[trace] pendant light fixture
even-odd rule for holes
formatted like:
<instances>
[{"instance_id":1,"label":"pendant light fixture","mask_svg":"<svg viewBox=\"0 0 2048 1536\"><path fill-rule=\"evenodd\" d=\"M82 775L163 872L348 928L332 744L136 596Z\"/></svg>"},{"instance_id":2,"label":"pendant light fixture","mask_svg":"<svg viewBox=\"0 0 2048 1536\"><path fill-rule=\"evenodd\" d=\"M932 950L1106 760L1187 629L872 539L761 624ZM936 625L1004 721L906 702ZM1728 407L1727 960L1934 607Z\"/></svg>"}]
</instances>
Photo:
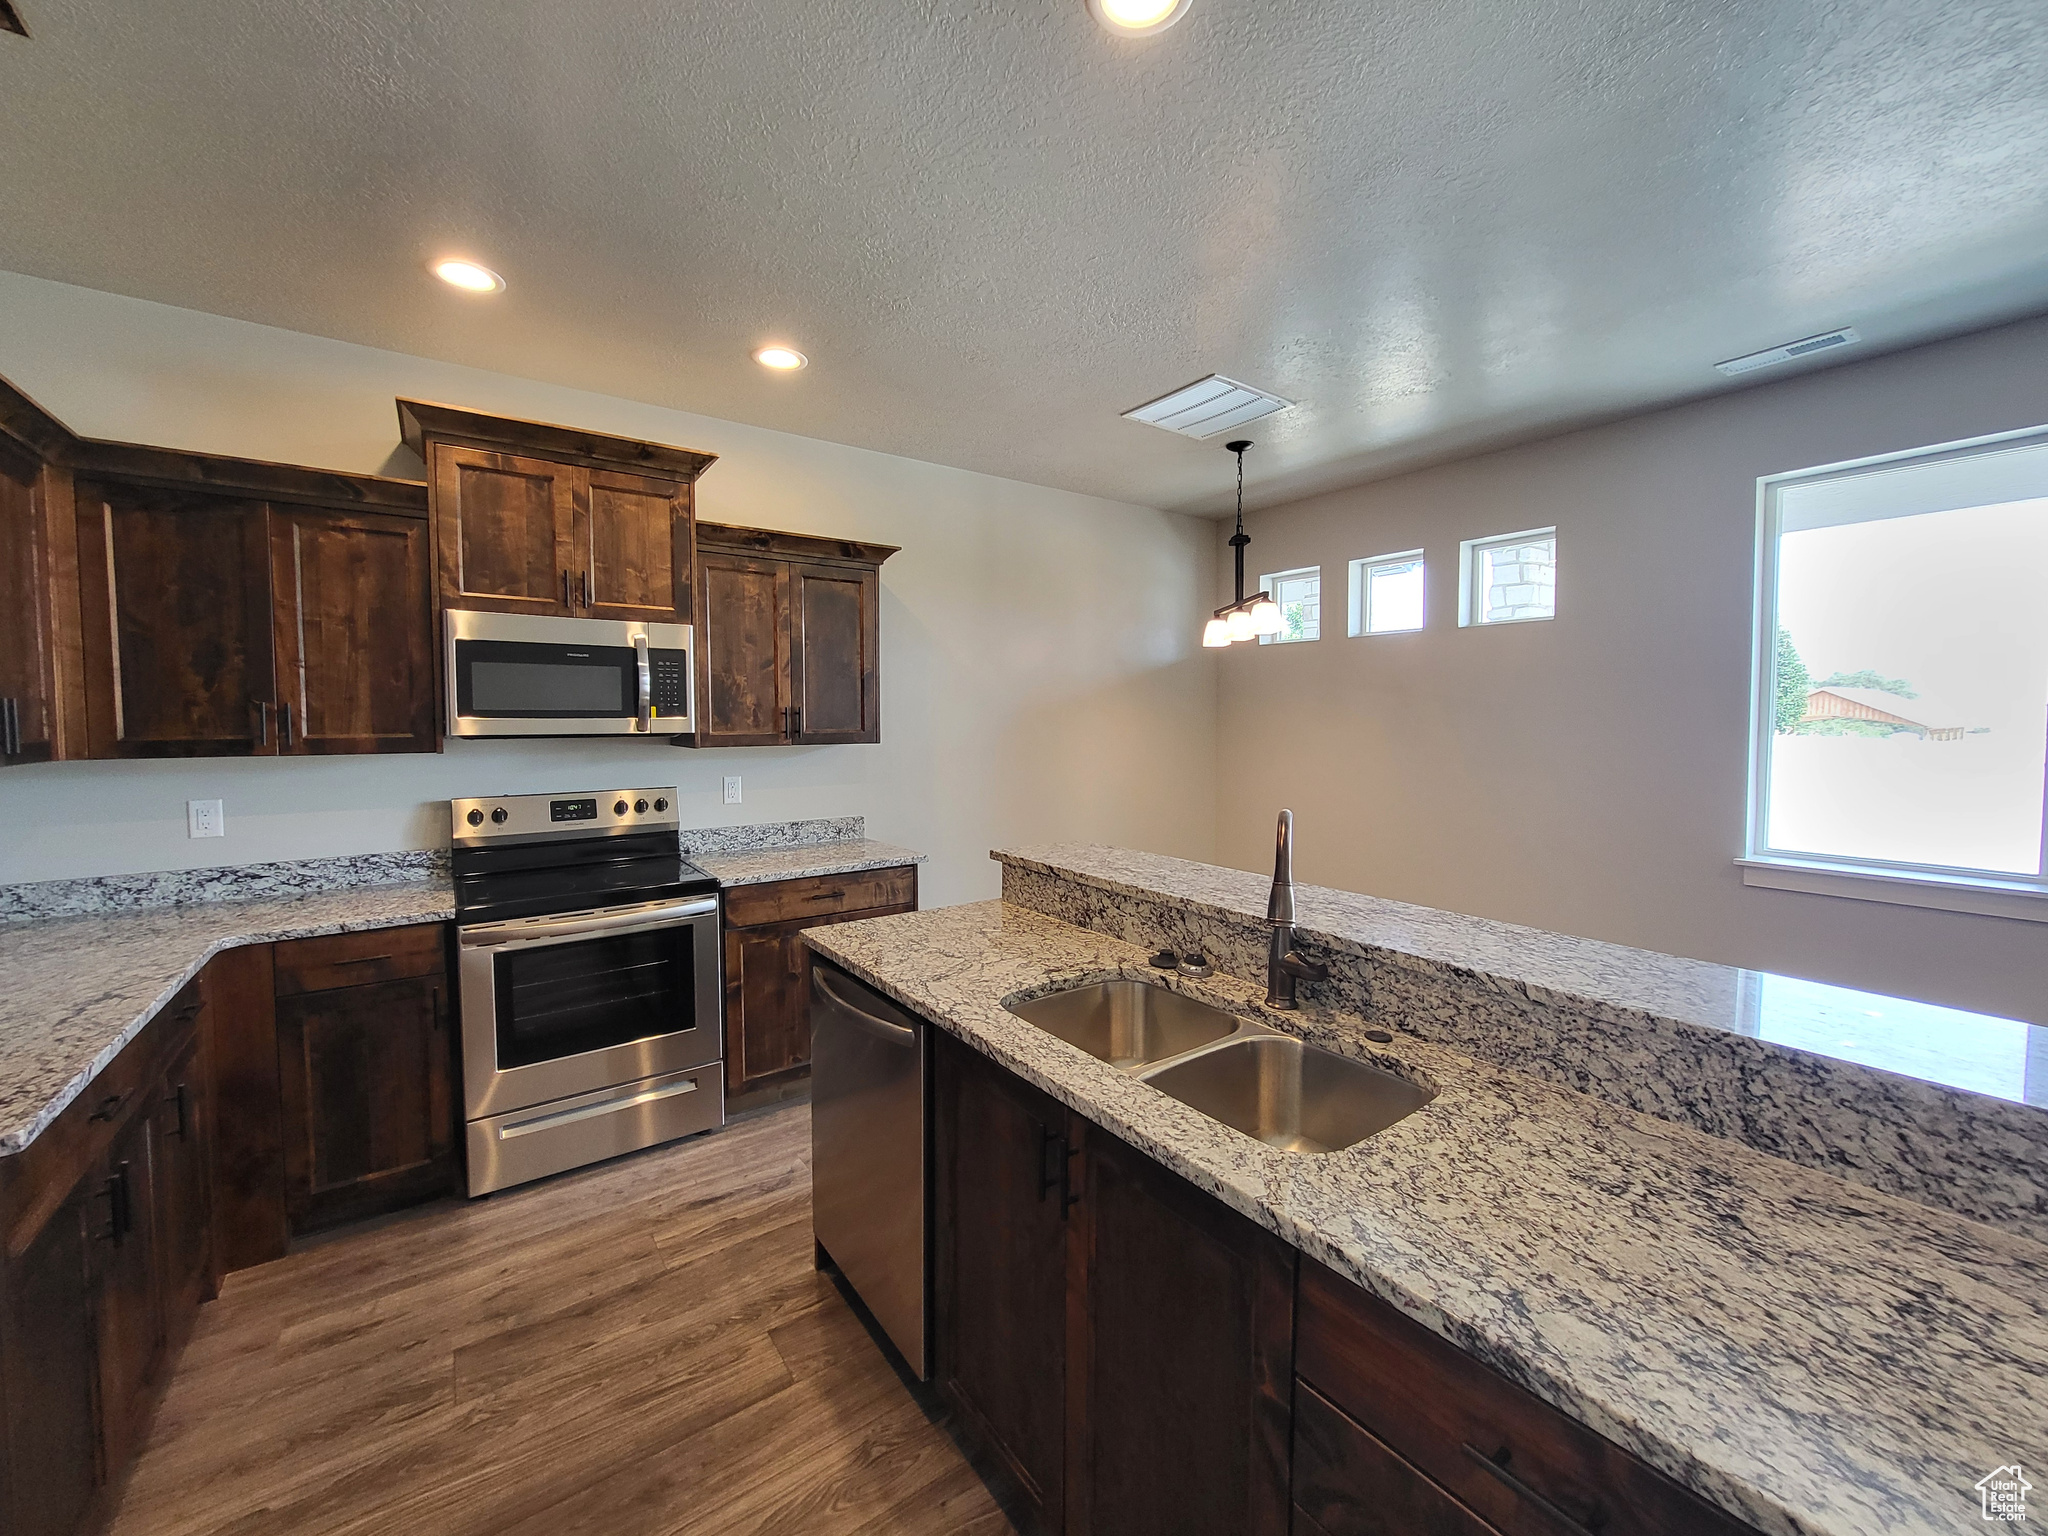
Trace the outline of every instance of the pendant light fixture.
<instances>
[{"instance_id":1,"label":"pendant light fixture","mask_svg":"<svg viewBox=\"0 0 2048 1536\"><path fill-rule=\"evenodd\" d=\"M1237 518L1234 536L1230 539L1235 561L1235 600L1217 611L1203 629L1202 646L1209 648L1223 648L1233 644L1283 632L1285 624L1281 609L1268 592L1260 591L1246 598L1244 551L1251 541L1242 524L1243 454L1254 444L1249 440L1235 440L1224 446L1237 457Z\"/></svg>"}]
</instances>

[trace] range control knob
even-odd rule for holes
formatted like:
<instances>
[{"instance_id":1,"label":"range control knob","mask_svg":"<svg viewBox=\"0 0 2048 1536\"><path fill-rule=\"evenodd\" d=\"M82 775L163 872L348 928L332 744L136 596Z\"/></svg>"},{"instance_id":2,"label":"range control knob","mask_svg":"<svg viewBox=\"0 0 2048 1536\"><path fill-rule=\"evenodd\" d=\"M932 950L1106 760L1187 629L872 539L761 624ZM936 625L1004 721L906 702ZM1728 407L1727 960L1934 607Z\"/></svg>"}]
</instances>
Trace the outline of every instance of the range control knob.
<instances>
[{"instance_id":1,"label":"range control knob","mask_svg":"<svg viewBox=\"0 0 2048 1536\"><path fill-rule=\"evenodd\" d=\"M636 813L644 814L649 810L649 803L645 798L635 800L634 809Z\"/></svg>"},{"instance_id":2,"label":"range control knob","mask_svg":"<svg viewBox=\"0 0 2048 1536\"><path fill-rule=\"evenodd\" d=\"M509 818L509 814L505 808L501 806L493 809L490 813L490 818L494 825L503 825Z\"/></svg>"},{"instance_id":3,"label":"range control knob","mask_svg":"<svg viewBox=\"0 0 2048 1536\"><path fill-rule=\"evenodd\" d=\"M654 809L658 812L665 812L668 807L668 801L664 798L657 798L654 802Z\"/></svg>"},{"instance_id":4,"label":"range control knob","mask_svg":"<svg viewBox=\"0 0 2048 1536\"><path fill-rule=\"evenodd\" d=\"M622 799L615 802L614 809L615 815L621 816L625 816L628 812L630 808L628 802Z\"/></svg>"},{"instance_id":5,"label":"range control knob","mask_svg":"<svg viewBox=\"0 0 2048 1536\"><path fill-rule=\"evenodd\" d=\"M473 827L480 826L485 818L481 810L473 808L467 813L466 820L469 825Z\"/></svg>"}]
</instances>

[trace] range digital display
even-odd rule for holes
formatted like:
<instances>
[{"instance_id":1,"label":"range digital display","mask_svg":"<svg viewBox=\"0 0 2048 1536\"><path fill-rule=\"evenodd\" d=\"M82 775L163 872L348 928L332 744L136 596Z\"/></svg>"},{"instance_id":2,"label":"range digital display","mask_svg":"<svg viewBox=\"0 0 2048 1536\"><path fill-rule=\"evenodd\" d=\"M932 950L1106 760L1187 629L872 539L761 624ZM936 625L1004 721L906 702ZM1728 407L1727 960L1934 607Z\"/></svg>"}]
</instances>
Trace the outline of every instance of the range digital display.
<instances>
[{"instance_id":1,"label":"range digital display","mask_svg":"<svg viewBox=\"0 0 2048 1536\"><path fill-rule=\"evenodd\" d=\"M554 800L550 802L550 818L553 823L595 820L598 814L597 802L594 797L568 800Z\"/></svg>"}]
</instances>

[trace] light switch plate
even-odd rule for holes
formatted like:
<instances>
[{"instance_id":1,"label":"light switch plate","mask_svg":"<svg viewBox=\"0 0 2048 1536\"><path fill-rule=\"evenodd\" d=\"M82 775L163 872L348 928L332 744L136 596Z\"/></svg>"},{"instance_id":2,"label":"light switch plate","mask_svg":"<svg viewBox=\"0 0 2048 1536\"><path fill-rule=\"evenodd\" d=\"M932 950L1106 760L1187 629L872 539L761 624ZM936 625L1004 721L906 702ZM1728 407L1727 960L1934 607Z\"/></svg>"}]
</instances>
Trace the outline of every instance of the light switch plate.
<instances>
[{"instance_id":1,"label":"light switch plate","mask_svg":"<svg viewBox=\"0 0 2048 1536\"><path fill-rule=\"evenodd\" d=\"M193 839L217 837L223 837L225 833L223 802L219 799L188 801L188 836Z\"/></svg>"},{"instance_id":2,"label":"light switch plate","mask_svg":"<svg viewBox=\"0 0 2048 1536\"><path fill-rule=\"evenodd\" d=\"M740 776L725 776L724 781L724 804L742 804L742 780Z\"/></svg>"}]
</instances>

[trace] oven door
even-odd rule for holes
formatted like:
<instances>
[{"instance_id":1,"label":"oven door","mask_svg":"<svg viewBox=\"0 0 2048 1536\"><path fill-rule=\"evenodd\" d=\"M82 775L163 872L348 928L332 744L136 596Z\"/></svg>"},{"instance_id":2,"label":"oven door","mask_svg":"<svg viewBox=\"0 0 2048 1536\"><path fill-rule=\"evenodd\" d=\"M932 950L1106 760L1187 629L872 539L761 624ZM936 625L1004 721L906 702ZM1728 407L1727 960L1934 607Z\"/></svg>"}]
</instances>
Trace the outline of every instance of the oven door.
<instances>
[{"instance_id":1,"label":"oven door","mask_svg":"<svg viewBox=\"0 0 2048 1536\"><path fill-rule=\"evenodd\" d=\"M466 1118L471 1120L715 1062L723 1056L718 899L712 895L570 914L471 926L458 929Z\"/></svg>"},{"instance_id":2,"label":"oven door","mask_svg":"<svg viewBox=\"0 0 2048 1536\"><path fill-rule=\"evenodd\" d=\"M691 626L448 609L445 614L447 734L454 737L685 734L691 731Z\"/></svg>"}]
</instances>

